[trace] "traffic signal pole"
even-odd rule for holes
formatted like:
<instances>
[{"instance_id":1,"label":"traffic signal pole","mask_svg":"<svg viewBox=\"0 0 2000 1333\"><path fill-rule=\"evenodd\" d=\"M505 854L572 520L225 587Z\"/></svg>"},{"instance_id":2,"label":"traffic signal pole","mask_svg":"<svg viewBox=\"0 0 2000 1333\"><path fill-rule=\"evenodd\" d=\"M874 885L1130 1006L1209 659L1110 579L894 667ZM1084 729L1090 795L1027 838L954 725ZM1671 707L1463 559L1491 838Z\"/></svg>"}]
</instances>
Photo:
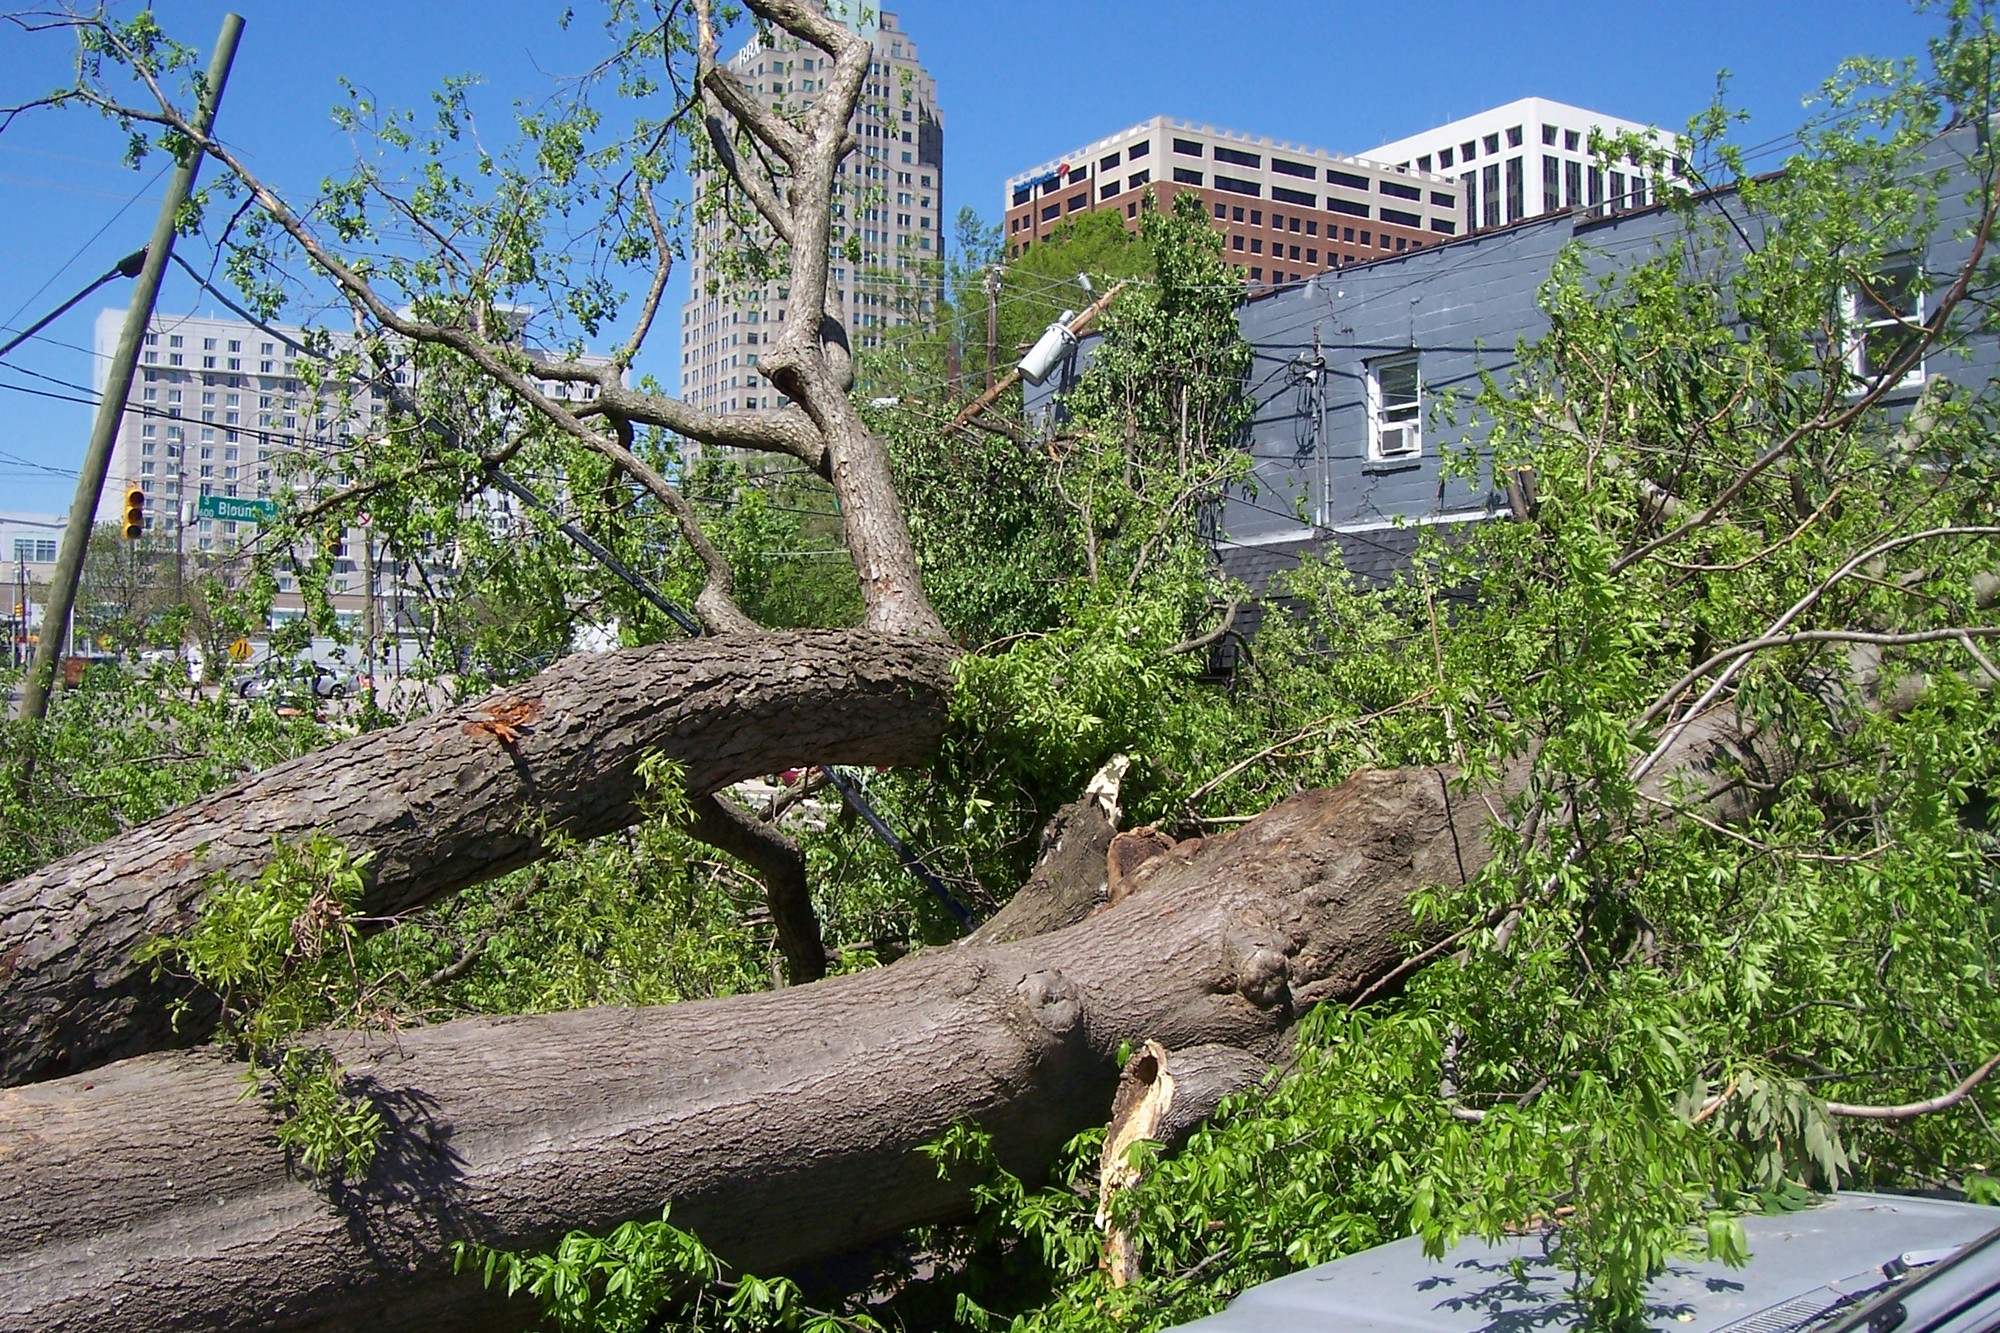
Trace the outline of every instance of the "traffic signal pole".
<instances>
[{"instance_id":1,"label":"traffic signal pole","mask_svg":"<svg viewBox=\"0 0 2000 1333\"><path fill-rule=\"evenodd\" d=\"M24 721L44 719L62 645L61 627L69 623L85 555L115 441L125 410L144 335L155 305L175 235L178 215L190 196L203 155L197 150L172 173L108 372L62 541L32 662L24 687L20 716ZM239 15L225 14L193 125L204 136L212 126L244 21Z\"/></svg>"}]
</instances>

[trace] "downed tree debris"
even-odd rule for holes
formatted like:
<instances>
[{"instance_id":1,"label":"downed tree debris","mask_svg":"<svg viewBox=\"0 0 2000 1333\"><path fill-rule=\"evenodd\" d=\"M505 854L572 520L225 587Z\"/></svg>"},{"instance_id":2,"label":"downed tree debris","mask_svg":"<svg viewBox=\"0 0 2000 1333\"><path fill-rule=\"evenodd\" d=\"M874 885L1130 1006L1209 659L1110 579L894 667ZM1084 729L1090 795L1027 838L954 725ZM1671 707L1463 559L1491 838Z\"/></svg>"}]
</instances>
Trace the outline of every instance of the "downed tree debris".
<instances>
[{"instance_id":1,"label":"downed tree debris","mask_svg":"<svg viewBox=\"0 0 2000 1333\"><path fill-rule=\"evenodd\" d=\"M821 762L889 766L923 761L944 733L953 654L932 642L859 631L806 631L703 639L568 658L530 680L449 712L360 736L281 765L0 887L0 1083L14 1084L87 1069L122 1056L197 1042L209 1033L212 1018L197 1008L176 1032L167 1017L182 985L134 959L149 938L187 926L215 879L249 880L268 861L276 841L298 841L317 831L370 858L365 913L391 916L526 863L540 854L542 827L585 839L631 824L639 815L639 761L655 752L684 765L687 793L698 797L752 775ZM819 945L788 899L774 905L796 966L810 976Z\"/></svg>"},{"instance_id":2,"label":"downed tree debris","mask_svg":"<svg viewBox=\"0 0 2000 1333\"><path fill-rule=\"evenodd\" d=\"M1149 1037L1168 1051L1214 1044L1249 1050L1291 1027L1303 996L1355 997L1407 955L1409 892L1484 863L1486 809L1479 801L1449 800L1438 770L1361 771L1337 789L1305 792L1149 876L1142 890L1070 927L1017 943L967 943L862 973L761 994L657 1008L462 1020L397 1035L328 1034L334 1055L392 1125L368 1176L350 1188L304 1180L285 1159L264 1108L241 1098L241 1068L214 1051L159 1054L0 1094L0 1333L172 1328L401 1329L491 1328L492 1306L475 1275L452 1275L449 1248L458 1239L510 1250L544 1249L570 1228L601 1230L671 1205L673 1220L749 1271L775 1272L963 1213L967 1197L915 1150L963 1119L990 1131L1000 1164L1029 1179L1041 1173L1065 1140L1105 1116L1123 1042Z\"/></svg>"}]
</instances>

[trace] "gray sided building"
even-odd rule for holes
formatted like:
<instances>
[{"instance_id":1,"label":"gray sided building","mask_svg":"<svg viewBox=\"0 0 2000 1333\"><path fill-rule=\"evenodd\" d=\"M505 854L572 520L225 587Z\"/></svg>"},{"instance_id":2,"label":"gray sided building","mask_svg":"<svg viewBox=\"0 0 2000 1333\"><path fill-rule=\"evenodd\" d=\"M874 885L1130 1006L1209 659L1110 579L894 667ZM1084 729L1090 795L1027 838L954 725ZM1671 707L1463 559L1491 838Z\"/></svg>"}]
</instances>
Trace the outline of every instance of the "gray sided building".
<instances>
[{"instance_id":1,"label":"gray sided building","mask_svg":"<svg viewBox=\"0 0 2000 1333\"><path fill-rule=\"evenodd\" d=\"M1248 384L1256 412L1247 439L1255 484L1230 491L1215 517L1216 552L1222 569L1262 596L1275 576L1309 552L1338 553L1359 578L1380 584L1405 565L1421 528L1468 524L1507 514L1507 496L1482 448L1487 431L1471 408L1485 374L1504 386L1516 366L1517 349L1548 331L1537 297L1563 247L1574 242L1599 274L1629 267L1664 253L1685 235L1690 220L1664 205L1616 213L1607 205L1534 219L1318 277L1248 300L1240 309L1241 328L1256 357ZM1920 291L1926 281L1942 290L1971 252L1964 232L1977 215L1973 183L1961 170L1939 199L1941 217L1928 250L1886 273L1872 288L1904 317L1923 318L1937 296ZM1897 385L1890 404L1907 406L1931 377L1981 389L2000 373L2000 347L1989 333L1930 349L1921 368ZM1898 336L1888 312L1856 293L1841 314L1851 337L1850 363L1862 374L1879 340ZM1752 245L1759 242L1766 220L1748 212L1732 189L1698 199L1698 214L1724 211ZM1445 477L1444 458L1469 449L1481 451L1475 476ZM1952 135L1934 145L1928 168L1963 163L1962 148Z\"/></svg>"}]
</instances>

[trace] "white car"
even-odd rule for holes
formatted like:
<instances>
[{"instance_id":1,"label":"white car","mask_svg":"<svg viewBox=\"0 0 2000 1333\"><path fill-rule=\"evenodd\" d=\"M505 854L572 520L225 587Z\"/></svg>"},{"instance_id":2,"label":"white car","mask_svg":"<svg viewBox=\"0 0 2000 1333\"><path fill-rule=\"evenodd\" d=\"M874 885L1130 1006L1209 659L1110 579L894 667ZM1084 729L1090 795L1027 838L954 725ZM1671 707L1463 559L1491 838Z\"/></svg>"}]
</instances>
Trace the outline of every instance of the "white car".
<instances>
[{"instance_id":1,"label":"white car","mask_svg":"<svg viewBox=\"0 0 2000 1333\"><path fill-rule=\"evenodd\" d=\"M1850 1192L1801 1210L1742 1218L1752 1258L1743 1269L1694 1259L1672 1261L1649 1287L1647 1328L1678 1333L1981 1333L2000 1329L2000 1208L1923 1197ZM1407 1238L1265 1283L1246 1291L1222 1312L1179 1328L1181 1333L1534 1333L1582 1326L1585 1312L1571 1293L1571 1272L1551 1259L1546 1236L1533 1234L1496 1243L1467 1240L1434 1261L1424 1256L1419 1238Z\"/></svg>"}]
</instances>

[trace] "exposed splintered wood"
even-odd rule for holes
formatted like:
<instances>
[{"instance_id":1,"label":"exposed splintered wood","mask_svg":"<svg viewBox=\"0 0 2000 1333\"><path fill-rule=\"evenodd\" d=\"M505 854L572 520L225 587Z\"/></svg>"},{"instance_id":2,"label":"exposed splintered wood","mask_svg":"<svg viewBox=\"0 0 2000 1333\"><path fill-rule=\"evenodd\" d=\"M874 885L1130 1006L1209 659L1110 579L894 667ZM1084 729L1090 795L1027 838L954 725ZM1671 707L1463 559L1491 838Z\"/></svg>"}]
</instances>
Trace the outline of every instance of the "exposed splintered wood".
<instances>
[{"instance_id":1,"label":"exposed splintered wood","mask_svg":"<svg viewBox=\"0 0 2000 1333\"><path fill-rule=\"evenodd\" d=\"M586 838L624 827L637 817L640 761L655 752L684 764L687 790L698 795L756 774L812 764L905 765L926 760L943 734L951 685L951 651L939 645L860 631L813 631L699 640L570 657L530 680L446 713L360 736L271 769L0 888L0 1082L11 1084L87 1069L114 1058L199 1040L206 1032L199 1013L177 1035L166 1018L177 984L132 961L146 939L187 926L214 878L249 879L266 863L275 842L323 832L370 857L366 913L391 916L525 863L539 854L541 826ZM799 928L793 941L809 967L812 948Z\"/></svg>"},{"instance_id":2,"label":"exposed splintered wood","mask_svg":"<svg viewBox=\"0 0 2000 1333\"><path fill-rule=\"evenodd\" d=\"M1043 829L1036 863L1028 879L1001 909L967 937L963 944L1001 943L1041 935L1074 924L1107 903L1107 851L1115 842L1121 784L1131 761L1121 754L1104 764L1080 798L1060 808Z\"/></svg>"},{"instance_id":3,"label":"exposed splintered wood","mask_svg":"<svg viewBox=\"0 0 2000 1333\"><path fill-rule=\"evenodd\" d=\"M337 1054L395 1124L371 1175L355 1189L330 1191L290 1172L262 1109L240 1099L240 1070L212 1051L164 1053L0 1094L0 1332L182 1328L433 1330L490 1327L491 1309L475 1278L452 1276L447 1251L456 1238L512 1249L544 1249L569 1228L601 1230L672 1204L673 1218L748 1270L771 1272L861 1247L911 1226L963 1215L963 1182L944 1181L917 1148L966 1118L991 1131L1001 1163L1032 1178L1070 1136L1107 1116L1122 1042L1152 1038L1169 1051L1214 1044L1250 1050L1293 1024L1300 996L1354 997L1406 955L1410 891L1486 859L1481 803L1447 800L1434 770L1359 773L1339 789L1304 793L1150 876L1140 892L1061 931L1029 940L942 949L884 968L763 994L659 1008L464 1020L387 1037L336 1036Z\"/></svg>"},{"instance_id":4,"label":"exposed splintered wood","mask_svg":"<svg viewBox=\"0 0 2000 1333\"><path fill-rule=\"evenodd\" d=\"M1165 1148L1178 1147L1231 1096L1255 1087L1270 1074L1271 1065L1259 1056L1234 1046L1212 1044L1171 1052L1156 1041L1148 1041L1132 1056L1121 1073L1100 1158L1097 1224L1105 1233L1101 1263L1114 1287L1125 1287L1141 1275L1141 1259L1136 1239L1113 1221L1113 1198L1139 1181L1142 1172L1130 1157L1133 1147L1148 1140Z\"/></svg>"}]
</instances>

